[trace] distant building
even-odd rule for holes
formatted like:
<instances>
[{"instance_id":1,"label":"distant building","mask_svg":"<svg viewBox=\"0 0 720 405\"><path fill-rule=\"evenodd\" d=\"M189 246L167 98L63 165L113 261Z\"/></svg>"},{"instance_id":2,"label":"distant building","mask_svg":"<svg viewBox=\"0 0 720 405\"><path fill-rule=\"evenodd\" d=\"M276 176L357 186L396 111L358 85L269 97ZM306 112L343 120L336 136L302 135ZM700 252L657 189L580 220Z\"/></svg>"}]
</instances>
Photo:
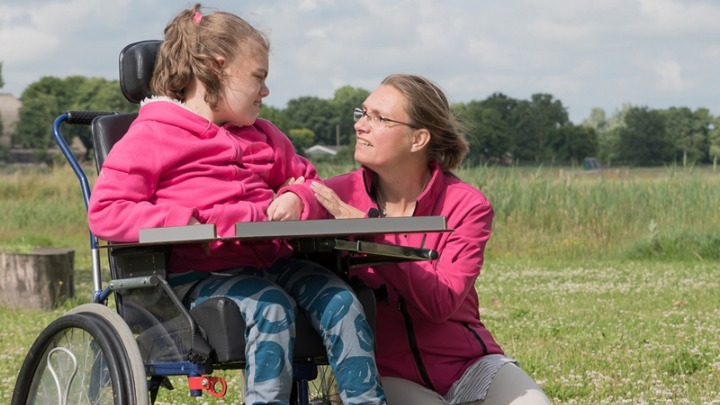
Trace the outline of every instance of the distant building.
<instances>
[{"instance_id":1,"label":"distant building","mask_svg":"<svg viewBox=\"0 0 720 405\"><path fill-rule=\"evenodd\" d=\"M11 140L11 135L14 131L18 120L21 101L11 94L7 93L0 93L0 116L2 119L3 130L0 136L0 146L10 146Z\"/></svg>"},{"instance_id":2,"label":"distant building","mask_svg":"<svg viewBox=\"0 0 720 405\"><path fill-rule=\"evenodd\" d=\"M335 156L338 152L339 147L333 146L326 146L317 144L307 148L304 152L305 156L310 157L331 156Z\"/></svg>"}]
</instances>

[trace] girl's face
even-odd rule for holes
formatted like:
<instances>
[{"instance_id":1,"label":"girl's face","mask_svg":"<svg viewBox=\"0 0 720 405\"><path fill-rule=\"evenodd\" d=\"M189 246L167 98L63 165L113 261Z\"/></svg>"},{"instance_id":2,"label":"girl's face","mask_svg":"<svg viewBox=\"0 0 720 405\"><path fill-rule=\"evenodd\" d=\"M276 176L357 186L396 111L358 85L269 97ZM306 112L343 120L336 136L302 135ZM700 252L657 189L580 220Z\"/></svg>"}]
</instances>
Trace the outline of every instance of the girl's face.
<instances>
[{"instance_id":1,"label":"girl's face","mask_svg":"<svg viewBox=\"0 0 720 405\"><path fill-rule=\"evenodd\" d=\"M254 42L249 45L247 52L239 56L224 68L222 96L218 104L218 108L215 114L215 121L221 125L228 122L241 126L253 125L257 118L262 100L269 95L269 90L265 83L269 70L268 52L265 48Z\"/></svg>"},{"instance_id":2,"label":"girl's face","mask_svg":"<svg viewBox=\"0 0 720 405\"><path fill-rule=\"evenodd\" d=\"M410 120L405 110L405 98L398 90L390 86L382 85L369 95L361 108L367 113L355 123L354 127L356 131L356 143L354 157L356 161L376 171L384 167L390 167L402 163L405 157L409 155L411 150L413 128L405 124L382 120L381 117L409 124Z\"/></svg>"}]
</instances>

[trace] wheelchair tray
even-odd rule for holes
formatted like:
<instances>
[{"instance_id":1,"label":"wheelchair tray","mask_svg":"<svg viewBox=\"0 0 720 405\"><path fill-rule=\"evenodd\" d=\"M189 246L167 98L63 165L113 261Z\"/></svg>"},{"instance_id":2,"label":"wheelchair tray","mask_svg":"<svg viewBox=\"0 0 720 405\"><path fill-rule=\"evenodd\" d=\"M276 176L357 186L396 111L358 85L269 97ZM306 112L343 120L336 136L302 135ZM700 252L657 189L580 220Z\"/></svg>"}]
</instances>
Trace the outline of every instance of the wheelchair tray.
<instances>
[{"instance_id":1,"label":"wheelchair tray","mask_svg":"<svg viewBox=\"0 0 720 405\"><path fill-rule=\"evenodd\" d=\"M434 260L438 253L430 249L406 247L358 240L363 236L393 234L451 232L446 226L446 219L442 216L428 216L426 217L407 217L309 220L260 222L244 222L235 224L236 237L218 238L214 224L193 225L172 227L141 229L138 243L114 243L100 246L113 248L131 246L192 244L220 241L246 241L276 239L289 240L297 252L318 252L334 250L340 250L402 260Z\"/></svg>"}]
</instances>

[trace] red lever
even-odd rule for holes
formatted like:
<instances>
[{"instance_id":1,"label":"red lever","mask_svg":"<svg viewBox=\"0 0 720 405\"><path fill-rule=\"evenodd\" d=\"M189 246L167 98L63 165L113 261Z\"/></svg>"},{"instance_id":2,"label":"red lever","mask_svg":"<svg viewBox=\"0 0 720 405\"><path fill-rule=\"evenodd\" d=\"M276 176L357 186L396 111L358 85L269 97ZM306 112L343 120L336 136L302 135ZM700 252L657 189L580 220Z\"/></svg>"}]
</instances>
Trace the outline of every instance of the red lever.
<instances>
[{"instance_id":1,"label":"red lever","mask_svg":"<svg viewBox=\"0 0 720 405\"><path fill-rule=\"evenodd\" d=\"M227 388L227 384L225 380L221 378L217 377L205 376L199 376L195 377L188 377L189 389L192 390L204 390L208 391L211 395L218 398L222 397L226 394ZM216 391L217 384L220 384L221 388L221 391Z\"/></svg>"}]
</instances>

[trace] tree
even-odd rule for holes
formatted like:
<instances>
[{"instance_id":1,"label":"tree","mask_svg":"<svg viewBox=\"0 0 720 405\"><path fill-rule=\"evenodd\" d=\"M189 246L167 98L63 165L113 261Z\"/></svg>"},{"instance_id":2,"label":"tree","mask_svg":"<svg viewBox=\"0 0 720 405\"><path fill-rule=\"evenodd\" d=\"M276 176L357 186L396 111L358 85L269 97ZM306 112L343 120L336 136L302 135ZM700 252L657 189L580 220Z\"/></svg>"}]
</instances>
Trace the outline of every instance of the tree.
<instances>
[{"instance_id":1,"label":"tree","mask_svg":"<svg viewBox=\"0 0 720 405\"><path fill-rule=\"evenodd\" d=\"M286 115L290 119L292 128L306 128L311 130L315 135L314 142L333 146L336 142L336 124L338 120L333 107L329 101L315 97L305 96L299 98L290 100L285 111Z\"/></svg>"},{"instance_id":2,"label":"tree","mask_svg":"<svg viewBox=\"0 0 720 405\"><path fill-rule=\"evenodd\" d=\"M530 101L523 100L518 102L511 114L515 147L514 154L516 158L522 161L533 161L537 163L543 162L554 161L558 159L557 150L562 142L561 128L570 123L567 112L559 100L555 100L551 94L533 94Z\"/></svg>"},{"instance_id":3,"label":"tree","mask_svg":"<svg viewBox=\"0 0 720 405\"><path fill-rule=\"evenodd\" d=\"M0 89L4 87L4 83L2 75L2 70L3 62L0 62ZM4 127L1 115L0 118L0 136L1 138L4 134Z\"/></svg>"},{"instance_id":4,"label":"tree","mask_svg":"<svg viewBox=\"0 0 720 405\"><path fill-rule=\"evenodd\" d=\"M453 110L460 116L462 121L467 128L467 138L470 145L469 159L469 163L473 164L496 163L500 161L503 155L512 149L510 131L507 123L503 118L501 112L496 109L484 106L484 102L472 101L466 104L458 104L453 106Z\"/></svg>"},{"instance_id":5,"label":"tree","mask_svg":"<svg viewBox=\"0 0 720 405\"><path fill-rule=\"evenodd\" d=\"M620 160L628 164L639 166L649 166L660 165L673 159L674 146L668 135L665 117L660 111L651 110L646 107L632 107L625 117L625 127L619 128L618 132L619 140L619 147L618 156Z\"/></svg>"},{"instance_id":6,"label":"tree","mask_svg":"<svg viewBox=\"0 0 720 405\"><path fill-rule=\"evenodd\" d=\"M53 145L50 128L53 121L59 115L61 102L58 96L52 93L51 88L55 86L62 86L58 79L50 78L43 78L41 81L31 84L25 91L21 97L22 106L19 111L19 116L17 126L11 142L15 146L26 148L34 148L45 149Z\"/></svg>"},{"instance_id":7,"label":"tree","mask_svg":"<svg viewBox=\"0 0 720 405\"><path fill-rule=\"evenodd\" d=\"M370 92L361 88L354 88L350 86L344 86L336 90L334 97L331 101L331 105L334 110L335 115L337 119L336 123L338 139L340 145L346 145L353 144L355 139L354 120L352 114L353 109L361 107L365 100L369 96Z\"/></svg>"},{"instance_id":8,"label":"tree","mask_svg":"<svg viewBox=\"0 0 720 405\"><path fill-rule=\"evenodd\" d=\"M686 107L673 107L661 111L665 118L668 134L674 145L674 157L675 161L691 162L698 163L705 163L709 161L709 134L712 118L706 108L699 109L694 112Z\"/></svg>"},{"instance_id":9,"label":"tree","mask_svg":"<svg viewBox=\"0 0 720 405\"><path fill-rule=\"evenodd\" d=\"M598 134L596 130L586 126L578 126L570 124L560 127L558 141L555 150L558 160L565 162L571 162L574 164L578 164L583 161L585 157L596 156L598 151Z\"/></svg>"},{"instance_id":10,"label":"tree","mask_svg":"<svg viewBox=\"0 0 720 405\"><path fill-rule=\"evenodd\" d=\"M287 116L284 110L279 109L274 107L261 104L259 117L271 122L279 129L285 134L289 134L289 132L292 128L291 121Z\"/></svg>"},{"instance_id":11,"label":"tree","mask_svg":"<svg viewBox=\"0 0 720 405\"><path fill-rule=\"evenodd\" d=\"M715 165L720 159L720 116L713 118L708 136L709 152L709 158Z\"/></svg>"},{"instance_id":12,"label":"tree","mask_svg":"<svg viewBox=\"0 0 720 405\"><path fill-rule=\"evenodd\" d=\"M99 78L88 78L80 76L72 76L63 79L52 77L44 77L28 86L21 96L22 106L19 112L19 118L16 131L12 143L17 146L43 149L54 145L50 129L56 117L69 110L86 110L131 112L137 110L137 105L128 102L121 93L118 81L109 81ZM71 143L74 137L79 137L86 149L84 157L88 158L92 145L89 129L83 126L68 126L62 129L67 143Z\"/></svg>"},{"instance_id":13,"label":"tree","mask_svg":"<svg viewBox=\"0 0 720 405\"><path fill-rule=\"evenodd\" d=\"M313 145L314 134L311 130L307 129L291 129L288 134L288 135L293 145L298 153L303 154L306 149Z\"/></svg>"}]
</instances>

